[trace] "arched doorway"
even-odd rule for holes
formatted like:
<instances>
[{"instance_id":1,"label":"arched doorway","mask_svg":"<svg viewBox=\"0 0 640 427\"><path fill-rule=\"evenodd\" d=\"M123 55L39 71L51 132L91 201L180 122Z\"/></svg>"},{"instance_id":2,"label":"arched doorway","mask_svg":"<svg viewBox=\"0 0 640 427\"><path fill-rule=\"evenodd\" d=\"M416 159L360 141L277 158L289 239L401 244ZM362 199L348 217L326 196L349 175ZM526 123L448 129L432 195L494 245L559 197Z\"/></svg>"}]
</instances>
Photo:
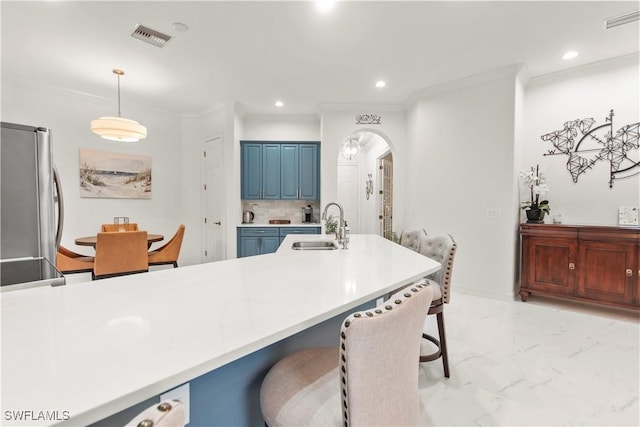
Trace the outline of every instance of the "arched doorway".
<instances>
[{"instance_id":1,"label":"arched doorway","mask_svg":"<svg viewBox=\"0 0 640 427\"><path fill-rule=\"evenodd\" d=\"M358 131L346 137L344 141L348 144L350 140L356 140L359 147L358 155L353 155L354 148L350 147L343 154L343 142L338 158L337 184L338 184L337 198L345 210L345 218L352 233L367 234L378 234L390 239L392 238L393 186L393 156L389 145L383 137L371 131Z\"/></svg>"}]
</instances>

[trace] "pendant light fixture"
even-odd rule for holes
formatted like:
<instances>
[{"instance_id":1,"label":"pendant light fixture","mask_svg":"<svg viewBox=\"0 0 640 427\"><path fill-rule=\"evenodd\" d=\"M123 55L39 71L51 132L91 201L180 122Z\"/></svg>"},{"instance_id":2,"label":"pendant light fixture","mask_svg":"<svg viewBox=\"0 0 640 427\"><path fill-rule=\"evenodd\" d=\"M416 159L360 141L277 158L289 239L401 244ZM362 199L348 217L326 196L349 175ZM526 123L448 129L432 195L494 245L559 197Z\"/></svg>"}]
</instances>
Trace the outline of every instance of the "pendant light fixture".
<instances>
[{"instance_id":1,"label":"pendant light fixture","mask_svg":"<svg viewBox=\"0 0 640 427\"><path fill-rule=\"evenodd\" d=\"M349 137L343 142L342 147L342 154L345 159L350 160L354 160L358 155L360 151L360 146L357 138Z\"/></svg>"},{"instance_id":2,"label":"pendant light fixture","mask_svg":"<svg viewBox=\"0 0 640 427\"><path fill-rule=\"evenodd\" d=\"M118 113L117 117L102 117L91 121L91 131L107 140L127 142L136 142L147 137L147 129L136 121L120 117L120 76L125 74L123 70L113 68L112 72L117 75L118 87Z\"/></svg>"}]
</instances>

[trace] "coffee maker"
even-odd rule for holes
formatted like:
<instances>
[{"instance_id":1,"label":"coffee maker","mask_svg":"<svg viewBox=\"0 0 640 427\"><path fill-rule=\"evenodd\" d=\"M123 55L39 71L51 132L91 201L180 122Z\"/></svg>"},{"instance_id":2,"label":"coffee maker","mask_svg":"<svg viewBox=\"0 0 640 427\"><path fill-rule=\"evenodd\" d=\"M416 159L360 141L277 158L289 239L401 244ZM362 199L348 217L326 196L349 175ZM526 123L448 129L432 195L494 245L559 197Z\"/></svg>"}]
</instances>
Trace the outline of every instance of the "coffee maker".
<instances>
[{"instance_id":1,"label":"coffee maker","mask_svg":"<svg viewBox=\"0 0 640 427\"><path fill-rule=\"evenodd\" d=\"M312 223L314 222L313 217L313 209L311 205L307 205L307 206L302 208L302 222L305 223Z\"/></svg>"}]
</instances>

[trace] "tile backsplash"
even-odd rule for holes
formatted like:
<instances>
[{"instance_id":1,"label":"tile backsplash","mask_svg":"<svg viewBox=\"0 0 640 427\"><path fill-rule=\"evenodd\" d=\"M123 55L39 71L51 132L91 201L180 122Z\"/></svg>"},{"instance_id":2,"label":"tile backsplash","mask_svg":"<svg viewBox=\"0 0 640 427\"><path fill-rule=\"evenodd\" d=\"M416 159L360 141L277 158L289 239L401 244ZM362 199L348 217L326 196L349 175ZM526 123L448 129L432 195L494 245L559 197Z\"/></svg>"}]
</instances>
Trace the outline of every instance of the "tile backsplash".
<instances>
[{"instance_id":1,"label":"tile backsplash","mask_svg":"<svg viewBox=\"0 0 640 427\"><path fill-rule=\"evenodd\" d=\"M303 221L302 208L311 205L313 212L314 222L320 223L320 203L317 201L308 201L294 200L290 201L284 200L276 200L272 201L266 200L242 200L242 211L252 211L255 215L253 223L258 224L268 224L269 220L278 219L287 219L291 221L291 224L301 224Z\"/></svg>"}]
</instances>

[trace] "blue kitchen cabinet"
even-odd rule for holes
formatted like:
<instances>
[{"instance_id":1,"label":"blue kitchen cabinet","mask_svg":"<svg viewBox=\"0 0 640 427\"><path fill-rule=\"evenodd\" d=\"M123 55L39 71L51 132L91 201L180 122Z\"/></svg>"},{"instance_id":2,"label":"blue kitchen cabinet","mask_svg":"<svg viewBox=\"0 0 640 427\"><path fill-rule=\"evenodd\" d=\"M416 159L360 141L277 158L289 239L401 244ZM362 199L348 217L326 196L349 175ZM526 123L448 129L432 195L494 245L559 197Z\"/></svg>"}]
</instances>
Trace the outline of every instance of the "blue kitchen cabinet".
<instances>
[{"instance_id":1,"label":"blue kitchen cabinet","mask_svg":"<svg viewBox=\"0 0 640 427\"><path fill-rule=\"evenodd\" d=\"M319 200L320 167L318 143L274 143L262 141L241 141L241 179L241 199L246 200Z\"/></svg>"},{"instance_id":2,"label":"blue kitchen cabinet","mask_svg":"<svg viewBox=\"0 0 640 427\"><path fill-rule=\"evenodd\" d=\"M295 200L299 199L299 144L281 144L281 199L291 200Z\"/></svg>"},{"instance_id":3,"label":"blue kitchen cabinet","mask_svg":"<svg viewBox=\"0 0 640 427\"><path fill-rule=\"evenodd\" d=\"M281 244L285 237L289 234L320 234L322 228L318 227L280 227L279 236L280 236L279 243Z\"/></svg>"},{"instance_id":4,"label":"blue kitchen cabinet","mask_svg":"<svg viewBox=\"0 0 640 427\"><path fill-rule=\"evenodd\" d=\"M263 144L263 150L262 154L263 158L262 167L263 199L277 200L281 198L281 144Z\"/></svg>"},{"instance_id":5,"label":"blue kitchen cabinet","mask_svg":"<svg viewBox=\"0 0 640 427\"><path fill-rule=\"evenodd\" d=\"M262 199L262 156L262 144L254 143L243 143L241 146L241 161L242 173L241 178L242 182L241 191L241 199Z\"/></svg>"},{"instance_id":6,"label":"blue kitchen cabinet","mask_svg":"<svg viewBox=\"0 0 640 427\"><path fill-rule=\"evenodd\" d=\"M237 258L276 252L285 237L289 234L320 234L320 227L237 227Z\"/></svg>"},{"instance_id":7,"label":"blue kitchen cabinet","mask_svg":"<svg viewBox=\"0 0 640 427\"><path fill-rule=\"evenodd\" d=\"M312 143L303 143L295 144L282 144L281 149L281 199L296 200L319 200L319 148L318 144Z\"/></svg>"},{"instance_id":8,"label":"blue kitchen cabinet","mask_svg":"<svg viewBox=\"0 0 640 427\"><path fill-rule=\"evenodd\" d=\"M256 200L265 199L276 200L280 199L280 143L257 143L241 142L241 198L245 200Z\"/></svg>"},{"instance_id":9,"label":"blue kitchen cabinet","mask_svg":"<svg viewBox=\"0 0 640 427\"><path fill-rule=\"evenodd\" d=\"M237 232L237 258L276 252L280 243L278 227L238 227Z\"/></svg>"},{"instance_id":10,"label":"blue kitchen cabinet","mask_svg":"<svg viewBox=\"0 0 640 427\"><path fill-rule=\"evenodd\" d=\"M299 144L299 174L298 178L300 195L299 194L299 199L306 200L319 200L320 195L319 192L320 175L319 170L320 163L319 158L319 144Z\"/></svg>"}]
</instances>

